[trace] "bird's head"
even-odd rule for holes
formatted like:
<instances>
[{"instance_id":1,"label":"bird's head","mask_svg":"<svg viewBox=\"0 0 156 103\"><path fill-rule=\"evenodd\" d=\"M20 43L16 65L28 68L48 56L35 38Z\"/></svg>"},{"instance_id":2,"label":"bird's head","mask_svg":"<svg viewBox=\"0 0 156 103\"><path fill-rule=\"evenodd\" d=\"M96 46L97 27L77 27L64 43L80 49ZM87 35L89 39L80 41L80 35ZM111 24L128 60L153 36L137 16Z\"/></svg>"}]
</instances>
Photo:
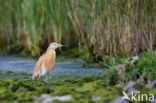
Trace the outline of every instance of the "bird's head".
<instances>
[{"instance_id":1,"label":"bird's head","mask_svg":"<svg viewBox=\"0 0 156 103\"><path fill-rule=\"evenodd\" d=\"M58 48L58 47L62 47L64 45L56 43L52 43L49 45L49 49L50 48L54 50Z\"/></svg>"}]
</instances>

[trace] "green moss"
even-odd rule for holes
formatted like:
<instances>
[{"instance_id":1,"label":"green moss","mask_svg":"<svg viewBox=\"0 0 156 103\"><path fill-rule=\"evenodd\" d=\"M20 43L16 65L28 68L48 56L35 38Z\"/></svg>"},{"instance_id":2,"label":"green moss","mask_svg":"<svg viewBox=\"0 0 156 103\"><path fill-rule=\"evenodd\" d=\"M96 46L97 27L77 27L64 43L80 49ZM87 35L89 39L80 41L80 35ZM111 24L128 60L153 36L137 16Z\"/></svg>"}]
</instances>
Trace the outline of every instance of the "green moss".
<instances>
[{"instance_id":1,"label":"green moss","mask_svg":"<svg viewBox=\"0 0 156 103\"><path fill-rule=\"evenodd\" d=\"M14 93L9 90L5 89L1 89L0 92L0 101L9 101L17 99L16 95L14 95Z\"/></svg>"},{"instance_id":2,"label":"green moss","mask_svg":"<svg viewBox=\"0 0 156 103\"><path fill-rule=\"evenodd\" d=\"M105 88L101 88L97 90L96 90L93 95L93 96L97 98L98 97L102 98L101 99L100 101L106 101L104 102L109 101L110 101L114 99L115 99L116 96L115 95L113 91L109 90L108 90Z\"/></svg>"},{"instance_id":3,"label":"green moss","mask_svg":"<svg viewBox=\"0 0 156 103\"><path fill-rule=\"evenodd\" d=\"M1 86L0 93L0 102L7 101L5 102L15 101L15 100L19 102L31 102L35 100L43 94L49 94L52 96L72 95L73 99L71 102L79 103L81 102L85 103L86 102L94 102L94 98L96 100L96 98L100 98L101 99L97 99L98 103L109 102L115 99L116 97L121 96L122 96L122 87L118 87L118 88L114 85L109 88L108 88L106 83L103 77L102 78L98 78L92 77L92 79L88 77L84 77L86 78L78 79L71 79L59 81L53 81L47 84L48 83L41 82L40 84L36 81L29 80L25 80L25 81L17 79L15 80L8 80L0 81L0 88ZM138 84L134 87L141 91L145 93L152 93L153 89L149 89L144 86L141 86L140 88L140 84ZM56 103L59 101L55 101Z\"/></svg>"}]
</instances>

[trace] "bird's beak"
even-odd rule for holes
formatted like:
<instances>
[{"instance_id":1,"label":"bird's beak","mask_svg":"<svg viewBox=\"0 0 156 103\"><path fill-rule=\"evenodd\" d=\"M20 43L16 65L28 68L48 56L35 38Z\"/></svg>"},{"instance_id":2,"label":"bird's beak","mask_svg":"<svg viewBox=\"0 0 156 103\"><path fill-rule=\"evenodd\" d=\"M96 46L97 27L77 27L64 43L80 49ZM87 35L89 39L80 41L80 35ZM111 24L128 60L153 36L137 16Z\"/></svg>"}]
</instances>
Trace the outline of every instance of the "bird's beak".
<instances>
[{"instance_id":1,"label":"bird's beak","mask_svg":"<svg viewBox=\"0 0 156 103\"><path fill-rule=\"evenodd\" d=\"M57 45L60 47L64 46L65 45L59 44Z\"/></svg>"}]
</instances>

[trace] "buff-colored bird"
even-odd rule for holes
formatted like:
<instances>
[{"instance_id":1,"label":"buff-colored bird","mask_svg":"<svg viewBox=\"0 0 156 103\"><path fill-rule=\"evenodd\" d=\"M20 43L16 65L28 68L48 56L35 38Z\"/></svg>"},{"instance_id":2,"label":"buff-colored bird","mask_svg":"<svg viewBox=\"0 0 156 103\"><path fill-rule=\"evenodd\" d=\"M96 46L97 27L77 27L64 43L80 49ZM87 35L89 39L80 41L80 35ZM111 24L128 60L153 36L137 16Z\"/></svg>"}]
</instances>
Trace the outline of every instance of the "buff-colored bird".
<instances>
[{"instance_id":1,"label":"buff-colored bird","mask_svg":"<svg viewBox=\"0 0 156 103\"><path fill-rule=\"evenodd\" d=\"M40 77L42 76L46 76L46 82L48 82L48 75L49 73L53 68L55 61L56 56L55 49L59 48L57 47L62 47L63 45L62 44L52 43L51 43L48 48L45 54L42 55L37 62L35 67L34 70L32 77L33 81L38 75L38 81L40 81Z\"/></svg>"}]
</instances>

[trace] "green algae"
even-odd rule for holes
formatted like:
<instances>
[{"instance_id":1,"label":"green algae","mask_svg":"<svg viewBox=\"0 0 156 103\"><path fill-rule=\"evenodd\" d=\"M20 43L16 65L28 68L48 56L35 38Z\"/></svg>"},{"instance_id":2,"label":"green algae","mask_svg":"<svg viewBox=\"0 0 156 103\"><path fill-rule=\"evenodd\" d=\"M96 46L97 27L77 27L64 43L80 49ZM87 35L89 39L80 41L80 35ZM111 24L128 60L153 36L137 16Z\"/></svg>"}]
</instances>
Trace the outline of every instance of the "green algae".
<instances>
[{"instance_id":1,"label":"green algae","mask_svg":"<svg viewBox=\"0 0 156 103\"><path fill-rule=\"evenodd\" d=\"M93 77L83 77L85 78L77 79L69 79L57 81L52 81L48 83L46 83L42 81L39 83L35 80L36 81L28 80L23 80L17 79L0 81L0 102L12 102L14 101L22 103L25 102L32 102L42 95L43 94L48 94L52 96L55 96L72 95L73 100L69 102L79 103L82 102L82 103L95 102L101 103L106 102L110 102L119 96L122 96L122 89L125 84L122 86L118 87L115 85L109 85L105 82L103 77L99 78ZM135 87L139 90L144 93L154 93L154 89L153 88L149 89L144 86L140 84L137 84ZM93 98L100 98L99 100L95 101L94 102ZM55 101L56 103L59 101Z\"/></svg>"}]
</instances>

